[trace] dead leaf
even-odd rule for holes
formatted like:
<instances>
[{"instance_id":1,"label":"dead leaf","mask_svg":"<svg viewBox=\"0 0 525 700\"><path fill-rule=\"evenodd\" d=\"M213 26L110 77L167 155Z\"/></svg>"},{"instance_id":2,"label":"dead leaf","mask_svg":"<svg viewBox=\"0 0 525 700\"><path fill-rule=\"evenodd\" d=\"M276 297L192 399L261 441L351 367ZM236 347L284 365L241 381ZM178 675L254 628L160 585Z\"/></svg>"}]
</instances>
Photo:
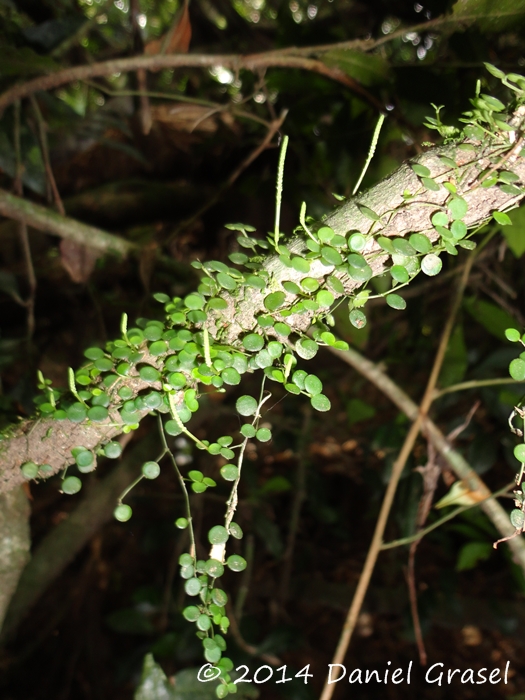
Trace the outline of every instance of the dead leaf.
<instances>
[{"instance_id":1,"label":"dead leaf","mask_svg":"<svg viewBox=\"0 0 525 700\"><path fill-rule=\"evenodd\" d=\"M163 52L168 54L173 53L187 53L191 42L192 31L188 8L188 0L186 0L183 8L178 18L176 18L174 24L167 34L146 44L144 51L148 55L155 55L161 53L166 39L168 44Z\"/></svg>"}]
</instances>

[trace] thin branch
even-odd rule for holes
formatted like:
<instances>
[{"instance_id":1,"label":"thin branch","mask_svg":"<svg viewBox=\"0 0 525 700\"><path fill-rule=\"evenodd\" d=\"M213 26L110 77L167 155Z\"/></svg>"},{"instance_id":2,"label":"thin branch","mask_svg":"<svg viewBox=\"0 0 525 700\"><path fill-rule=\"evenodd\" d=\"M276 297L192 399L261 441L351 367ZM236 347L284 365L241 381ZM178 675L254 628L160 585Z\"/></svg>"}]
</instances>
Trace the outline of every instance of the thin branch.
<instances>
[{"instance_id":1,"label":"thin branch","mask_svg":"<svg viewBox=\"0 0 525 700\"><path fill-rule=\"evenodd\" d=\"M47 181L56 207L59 213L64 217L66 215L64 207L51 166L46 129L47 128L36 98L32 95L30 98L32 108L35 114L38 130L41 151L45 169Z\"/></svg>"},{"instance_id":2,"label":"thin branch","mask_svg":"<svg viewBox=\"0 0 525 700\"><path fill-rule=\"evenodd\" d=\"M363 97L378 110L383 110L383 104L355 81L338 68L328 66L320 60L267 52L243 56L235 54L222 55L174 54L147 56L138 56L117 59L86 65L72 67L13 86L0 95L0 113L17 99L22 99L40 91L55 89L69 83L115 74L143 70L159 70L167 68L208 68L219 65L235 71L242 69L253 71L271 67L306 70L317 73L342 84Z\"/></svg>"},{"instance_id":3,"label":"thin branch","mask_svg":"<svg viewBox=\"0 0 525 700\"><path fill-rule=\"evenodd\" d=\"M34 334L35 323L34 310L36 297L37 281L32 258L26 222L20 221L17 227L25 263L29 291L27 299L23 303L27 311L27 336L29 342ZM23 166L21 154L20 131L20 101L16 100L14 107L14 143L16 159L16 170L14 184L14 190L16 195L22 197L23 193Z\"/></svg>"},{"instance_id":4,"label":"thin branch","mask_svg":"<svg viewBox=\"0 0 525 700\"><path fill-rule=\"evenodd\" d=\"M407 460L412 450L424 419L432 403L434 391L444 359L449 340L461 302L473 261L475 255L471 255L465 267L448 316L441 338L432 369L416 418L409 431L399 454L393 466L391 476L385 494L373 536L356 590L343 627L339 642L332 661L333 664L342 664L344 660L375 566L380 551L388 517L392 506L398 483ZM334 685L326 682L321 695L321 700L330 700L334 691Z\"/></svg>"},{"instance_id":5,"label":"thin branch","mask_svg":"<svg viewBox=\"0 0 525 700\"><path fill-rule=\"evenodd\" d=\"M510 492L515 486L515 482L513 481L497 491L491 494L481 501L464 506L460 506L430 525L411 536L398 539L381 545L381 550L387 550L410 544L414 542L418 542L431 532L466 511L481 506L487 500L502 496Z\"/></svg>"},{"instance_id":6,"label":"thin branch","mask_svg":"<svg viewBox=\"0 0 525 700\"><path fill-rule=\"evenodd\" d=\"M4 190L0 189L0 214L4 216L21 222L36 229L98 249L124 256L137 249L137 245L120 237L92 226L80 222L71 218L62 216L53 211L22 198L10 194Z\"/></svg>"},{"instance_id":7,"label":"thin branch","mask_svg":"<svg viewBox=\"0 0 525 700\"><path fill-rule=\"evenodd\" d=\"M523 384L509 377L505 378L498 378L478 380L471 380L455 384L435 391L434 400L446 394L466 390L492 386L515 384Z\"/></svg>"}]
</instances>

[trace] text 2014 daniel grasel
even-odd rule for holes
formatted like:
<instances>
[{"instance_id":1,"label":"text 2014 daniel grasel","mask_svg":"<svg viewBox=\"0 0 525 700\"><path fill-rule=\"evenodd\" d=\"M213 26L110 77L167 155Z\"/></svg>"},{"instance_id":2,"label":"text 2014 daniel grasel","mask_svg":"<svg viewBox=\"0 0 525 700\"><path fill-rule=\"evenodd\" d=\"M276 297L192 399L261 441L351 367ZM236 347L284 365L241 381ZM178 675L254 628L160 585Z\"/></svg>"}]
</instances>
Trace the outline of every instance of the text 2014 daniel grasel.
<instances>
[{"instance_id":1,"label":"text 2014 daniel grasel","mask_svg":"<svg viewBox=\"0 0 525 700\"><path fill-rule=\"evenodd\" d=\"M467 669L448 668L441 662L434 663L426 669L420 669L419 674L425 671L423 680L428 684L447 685L457 683L474 685L508 683L510 661L507 661L503 669L498 667L492 668ZM372 683L389 684L412 683L413 662L411 660L407 667L392 668L392 662L388 661L384 670L354 668L349 670L343 664L329 664L326 680L327 685L337 683L364 684ZM234 685L246 682L262 684L272 681L277 684L290 682L295 678L307 684L314 676L309 664L295 674L284 665L276 669L266 665L255 668L242 665L235 668L235 672L240 675L233 680ZM221 669L208 663L199 669L197 677L200 682L207 682L218 679L221 674Z\"/></svg>"}]
</instances>

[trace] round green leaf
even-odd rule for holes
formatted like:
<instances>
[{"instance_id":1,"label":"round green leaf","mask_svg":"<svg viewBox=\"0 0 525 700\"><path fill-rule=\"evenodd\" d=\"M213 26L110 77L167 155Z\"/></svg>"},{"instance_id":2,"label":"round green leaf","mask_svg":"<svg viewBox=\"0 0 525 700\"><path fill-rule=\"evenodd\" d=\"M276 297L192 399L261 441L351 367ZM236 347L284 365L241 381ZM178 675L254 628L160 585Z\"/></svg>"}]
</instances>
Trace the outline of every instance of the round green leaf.
<instances>
[{"instance_id":1,"label":"round green leaf","mask_svg":"<svg viewBox=\"0 0 525 700\"><path fill-rule=\"evenodd\" d=\"M317 301L321 307L330 307L334 302L334 298L333 294L329 291L323 289L318 292L316 296Z\"/></svg>"},{"instance_id":2,"label":"round green leaf","mask_svg":"<svg viewBox=\"0 0 525 700\"><path fill-rule=\"evenodd\" d=\"M217 281L221 287L229 291L234 291L237 286L237 282L228 274L224 272L219 272L217 275Z\"/></svg>"},{"instance_id":3,"label":"round green leaf","mask_svg":"<svg viewBox=\"0 0 525 700\"><path fill-rule=\"evenodd\" d=\"M517 359L512 360L509 366L509 371L510 375L513 379L517 381L521 381L525 380L525 361L519 358L515 358Z\"/></svg>"},{"instance_id":4,"label":"round green leaf","mask_svg":"<svg viewBox=\"0 0 525 700\"><path fill-rule=\"evenodd\" d=\"M238 468L232 464L228 464L223 466L220 470L221 476L227 481L235 481L238 476Z\"/></svg>"},{"instance_id":5,"label":"round green leaf","mask_svg":"<svg viewBox=\"0 0 525 700\"><path fill-rule=\"evenodd\" d=\"M316 410L321 412L325 412L330 410L331 406L330 400L325 395L321 394L317 394L310 399L312 407Z\"/></svg>"},{"instance_id":6,"label":"round green leaf","mask_svg":"<svg viewBox=\"0 0 525 700\"><path fill-rule=\"evenodd\" d=\"M386 297L386 301L388 305L392 308L396 309L401 310L406 308L406 301L400 296L396 294L388 294Z\"/></svg>"},{"instance_id":7,"label":"round green leaf","mask_svg":"<svg viewBox=\"0 0 525 700\"><path fill-rule=\"evenodd\" d=\"M237 385L240 383L241 379L239 372L233 367L229 367L222 371L221 376L225 384L232 385Z\"/></svg>"},{"instance_id":8,"label":"round green leaf","mask_svg":"<svg viewBox=\"0 0 525 700\"><path fill-rule=\"evenodd\" d=\"M75 455L75 462L79 468L83 469L91 467L94 463L94 457L92 452L88 450L83 449Z\"/></svg>"},{"instance_id":9,"label":"round green leaf","mask_svg":"<svg viewBox=\"0 0 525 700\"><path fill-rule=\"evenodd\" d=\"M438 211L432 216L431 221L434 226L441 226L445 227L448 226L449 219L446 213L442 211Z\"/></svg>"},{"instance_id":10,"label":"round green leaf","mask_svg":"<svg viewBox=\"0 0 525 700\"><path fill-rule=\"evenodd\" d=\"M164 424L164 429L167 434L173 436L177 436L181 434L182 430L178 424L175 420L169 420Z\"/></svg>"},{"instance_id":11,"label":"round green leaf","mask_svg":"<svg viewBox=\"0 0 525 700\"><path fill-rule=\"evenodd\" d=\"M91 407L87 412L87 418L94 422L102 422L107 418L109 414L106 407L98 405Z\"/></svg>"},{"instance_id":12,"label":"round green leaf","mask_svg":"<svg viewBox=\"0 0 525 700\"><path fill-rule=\"evenodd\" d=\"M185 619L190 622L195 622L199 617L201 613L197 606L188 606L183 610L182 614Z\"/></svg>"},{"instance_id":13,"label":"round green leaf","mask_svg":"<svg viewBox=\"0 0 525 700\"><path fill-rule=\"evenodd\" d=\"M102 349L95 347L91 347L93 348L89 348L84 351L84 356L89 359L93 361L94 361L103 357L104 353Z\"/></svg>"},{"instance_id":14,"label":"round green leaf","mask_svg":"<svg viewBox=\"0 0 525 700\"><path fill-rule=\"evenodd\" d=\"M310 360L317 354L319 346L316 342L309 338L302 338L295 344L295 349L298 355L302 358L306 360Z\"/></svg>"},{"instance_id":15,"label":"round green leaf","mask_svg":"<svg viewBox=\"0 0 525 700\"><path fill-rule=\"evenodd\" d=\"M422 234L414 233L409 238L409 242L416 251L420 253L429 253L432 249L432 243L427 237Z\"/></svg>"},{"instance_id":16,"label":"round green leaf","mask_svg":"<svg viewBox=\"0 0 525 700\"><path fill-rule=\"evenodd\" d=\"M522 443L517 445L514 448L514 455L519 462L525 462L525 444Z\"/></svg>"},{"instance_id":17,"label":"round green leaf","mask_svg":"<svg viewBox=\"0 0 525 700\"><path fill-rule=\"evenodd\" d=\"M211 528L208 533L208 541L213 545L226 543L229 538L229 535L227 531L223 526L218 525Z\"/></svg>"},{"instance_id":18,"label":"round green leaf","mask_svg":"<svg viewBox=\"0 0 525 700\"><path fill-rule=\"evenodd\" d=\"M467 227L465 223L461 220L454 220L451 225L450 228L452 234L456 240L461 240L466 236L467 232Z\"/></svg>"},{"instance_id":19,"label":"round green leaf","mask_svg":"<svg viewBox=\"0 0 525 700\"><path fill-rule=\"evenodd\" d=\"M241 434L246 438L252 438L255 436L256 432L255 427L254 429L253 425L246 423L248 424L243 424L240 430Z\"/></svg>"},{"instance_id":20,"label":"round green leaf","mask_svg":"<svg viewBox=\"0 0 525 700\"><path fill-rule=\"evenodd\" d=\"M25 479L33 479L37 477L39 469L36 463L31 461L28 461L21 465L21 470L23 475Z\"/></svg>"},{"instance_id":21,"label":"round green leaf","mask_svg":"<svg viewBox=\"0 0 525 700\"><path fill-rule=\"evenodd\" d=\"M224 566L219 560L211 559L206 562L205 569L206 574L213 578L217 578L223 575L224 571Z\"/></svg>"},{"instance_id":22,"label":"round green leaf","mask_svg":"<svg viewBox=\"0 0 525 700\"><path fill-rule=\"evenodd\" d=\"M158 327L157 325L149 325L144 329L143 333L145 338L150 341L157 341L161 338L163 333L163 329Z\"/></svg>"},{"instance_id":23,"label":"round green leaf","mask_svg":"<svg viewBox=\"0 0 525 700\"><path fill-rule=\"evenodd\" d=\"M148 382L157 382L160 378L160 372L155 368L151 366L147 365L141 367L139 371L139 375L142 380Z\"/></svg>"},{"instance_id":24,"label":"round green leaf","mask_svg":"<svg viewBox=\"0 0 525 700\"><path fill-rule=\"evenodd\" d=\"M159 476L160 472L160 467L158 463L154 461L149 461L144 463L142 467L142 473L146 479L155 479Z\"/></svg>"},{"instance_id":25,"label":"round green leaf","mask_svg":"<svg viewBox=\"0 0 525 700\"><path fill-rule=\"evenodd\" d=\"M285 301L285 293L281 291L277 291L270 294L265 297L264 301L264 305L267 310L271 312L275 311L283 305Z\"/></svg>"},{"instance_id":26,"label":"round green leaf","mask_svg":"<svg viewBox=\"0 0 525 700\"><path fill-rule=\"evenodd\" d=\"M395 238L391 241L395 251L400 254L407 257L415 255L416 251L406 239L402 238Z\"/></svg>"},{"instance_id":27,"label":"round green leaf","mask_svg":"<svg viewBox=\"0 0 525 700\"><path fill-rule=\"evenodd\" d=\"M68 419L73 422L78 423L82 422L86 418L87 414L87 409L81 402L76 402L71 405L66 411Z\"/></svg>"},{"instance_id":28,"label":"round green leaf","mask_svg":"<svg viewBox=\"0 0 525 700\"><path fill-rule=\"evenodd\" d=\"M179 517L175 522L175 526L179 529L185 529L187 528L189 523L187 519L183 517Z\"/></svg>"},{"instance_id":29,"label":"round green leaf","mask_svg":"<svg viewBox=\"0 0 525 700\"><path fill-rule=\"evenodd\" d=\"M199 594L201 590L202 586L201 582L198 578L194 577L186 580L184 587L186 593L190 596L195 596Z\"/></svg>"},{"instance_id":30,"label":"round green leaf","mask_svg":"<svg viewBox=\"0 0 525 700\"><path fill-rule=\"evenodd\" d=\"M431 172L427 167L420 164L411 164L411 168L418 176L422 177L426 177L430 176Z\"/></svg>"},{"instance_id":31,"label":"round green leaf","mask_svg":"<svg viewBox=\"0 0 525 700\"><path fill-rule=\"evenodd\" d=\"M511 523L516 530L522 529L525 523L525 513L521 510L516 508L511 511L510 515L510 519Z\"/></svg>"},{"instance_id":32,"label":"round green leaf","mask_svg":"<svg viewBox=\"0 0 525 700\"><path fill-rule=\"evenodd\" d=\"M405 267L399 265L395 265L390 268L390 273L392 277L396 282L405 284L404 283L408 282L409 278L409 274Z\"/></svg>"},{"instance_id":33,"label":"round green leaf","mask_svg":"<svg viewBox=\"0 0 525 700\"><path fill-rule=\"evenodd\" d=\"M460 197L453 197L448 201L447 206L450 213L452 219L454 220L463 218L467 212L468 206L466 200Z\"/></svg>"},{"instance_id":34,"label":"round green leaf","mask_svg":"<svg viewBox=\"0 0 525 700\"><path fill-rule=\"evenodd\" d=\"M119 457L122 453L122 449L121 445L117 442L112 441L107 443L104 447L104 452L105 456L111 459L115 459Z\"/></svg>"},{"instance_id":35,"label":"round green leaf","mask_svg":"<svg viewBox=\"0 0 525 700\"><path fill-rule=\"evenodd\" d=\"M243 345L248 351L253 352L257 352L261 350L264 345L264 339L259 335L255 333L250 333L244 337L242 341Z\"/></svg>"},{"instance_id":36,"label":"round green leaf","mask_svg":"<svg viewBox=\"0 0 525 700\"><path fill-rule=\"evenodd\" d=\"M310 269L310 263L307 259L297 256L292 258L291 263L292 268L301 273L308 273Z\"/></svg>"},{"instance_id":37,"label":"round green leaf","mask_svg":"<svg viewBox=\"0 0 525 700\"><path fill-rule=\"evenodd\" d=\"M517 342L519 341L521 337L520 333L517 329L511 328L509 328L505 330L505 335L508 340L512 342Z\"/></svg>"},{"instance_id":38,"label":"round green leaf","mask_svg":"<svg viewBox=\"0 0 525 700\"><path fill-rule=\"evenodd\" d=\"M316 375L310 374L305 377L304 383L304 388L307 393L313 396L321 393L323 386L321 381Z\"/></svg>"},{"instance_id":39,"label":"round green leaf","mask_svg":"<svg viewBox=\"0 0 525 700\"><path fill-rule=\"evenodd\" d=\"M327 243L334 237L335 233L332 228L326 226L322 226L317 232L318 239L323 243Z\"/></svg>"},{"instance_id":40,"label":"round green leaf","mask_svg":"<svg viewBox=\"0 0 525 700\"><path fill-rule=\"evenodd\" d=\"M319 284L316 279L310 277L306 277L301 281L301 285L304 290L308 292L312 293L318 290Z\"/></svg>"},{"instance_id":41,"label":"round green leaf","mask_svg":"<svg viewBox=\"0 0 525 700\"><path fill-rule=\"evenodd\" d=\"M438 255L431 253L422 258L421 264L421 268L424 273L429 276L433 276L437 275L440 271L442 267L442 262Z\"/></svg>"},{"instance_id":42,"label":"round green leaf","mask_svg":"<svg viewBox=\"0 0 525 700\"><path fill-rule=\"evenodd\" d=\"M236 409L239 414L243 416L248 416L253 415L257 412L258 403L255 398L248 395L243 395L237 399L236 404Z\"/></svg>"},{"instance_id":43,"label":"round green leaf","mask_svg":"<svg viewBox=\"0 0 525 700\"><path fill-rule=\"evenodd\" d=\"M271 440L272 436L271 431L267 428L261 428L257 430L256 435L257 440L261 442L267 442Z\"/></svg>"},{"instance_id":44,"label":"round green leaf","mask_svg":"<svg viewBox=\"0 0 525 700\"><path fill-rule=\"evenodd\" d=\"M132 514L132 510L130 506L125 504L119 504L115 509L113 513L115 519L121 522L126 522L131 518Z\"/></svg>"},{"instance_id":45,"label":"round green leaf","mask_svg":"<svg viewBox=\"0 0 525 700\"><path fill-rule=\"evenodd\" d=\"M340 265L343 261L341 254L335 249L329 246L323 246L321 249L321 253L322 261L329 265L333 265L335 266Z\"/></svg>"},{"instance_id":46,"label":"round green leaf","mask_svg":"<svg viewBox=\"0 0 525 700\"><path fill-rule=\"evenodd\" d=\"M362 328L366 325L367 321L365 314L361 311L357 309L353 309L349 315L349 319L352 325L358 329Z\"/></svg>"},{"instance_id":47,"label":"round green leaf","mask_svg":"<svg viewBox=\"0 0 525 700\"><path fill-rule=\"evenodd\" d=\"M63 480L62 485L62 491L67 494L70 495L78 493L82 489L82 484L81 480L77 477L73 476L69 476Z\"/></svg>"},{"instance_id":48,"label":"round green leaf","mask_svg":"<svg viewBox=\"0 0 525 700\"><path fill-rule=\"evenodd\" d=\"M232 571L237 572L243 571L246 568L247 564L246 560L242 556L236 555L232 555L227 558L226 564Z\"/></svg>"},{"instance_id":49,"label":"round green leaf","mask_svg":"<svg viewBox=\"0 0 525 700\"><path fill-rule=\"evenodd\" d=\"M103 372L111 370L113 367L113 362L108 358L104 357L100 357L95 360L94 365L99 371Z\"/></svg>"},{"instance_id":50,"label":"round green leaf","mask_svg":"<svg viewBox=\"0 0 525 700\"><path fill-rule=\"evenodd\" d=\"M350 249L356 252L360 252L365 247L366 241L365 237L360 233L353 233L349 239L349 243Z\"/></svg>"},{"instance_id":51,"label":"round green leaf","mask_svg":"<svg viewBox=\"0 0 525 700\"><path fill-rule=\"evenodd\" d=\"M158 341L154 342L149 346L149 350L150 354L154 356L158 356L167 352L168 348L167 344L163 339ZM116 371L123 374L125 372L119 372L120 364Z\"/></svg>"}]
</instances>

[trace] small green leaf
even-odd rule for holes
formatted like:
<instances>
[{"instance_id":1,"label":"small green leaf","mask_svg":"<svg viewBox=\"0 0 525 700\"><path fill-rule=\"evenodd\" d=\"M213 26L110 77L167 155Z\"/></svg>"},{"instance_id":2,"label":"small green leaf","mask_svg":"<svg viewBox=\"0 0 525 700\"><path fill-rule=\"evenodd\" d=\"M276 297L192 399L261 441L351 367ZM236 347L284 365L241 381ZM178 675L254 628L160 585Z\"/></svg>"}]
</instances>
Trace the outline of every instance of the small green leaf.
<instances>
[{"instance_id":1,"label":"small green leaf","mask_svg":"<svg viewBox=\"0 0 525 700\"><path fill-rule=\"evenodd\" d=\"M431 178L423 177L421 181L423 185L427 190L434 191L439 191L440 187L440 186L435 180Z\"/></svg>"},{"instance_id":2,"label":"small green leaf","mask_svg":"<svg viewBox=\"0 0 525 700\"><path fill-rule=\"evenodd\" d=\"M467 232L467 227L465 223L461 220L456 220L452 222L450 229L452 234L456 240L461 240L466 236Z\"/></svg>"},{"instance_id":3,"label":"small green leaf","mask_svg":"<svg viewBox=\"0 0 525 700\"><path fill-rule=\"evenodd\" d=\"M316 296L317 301L321 307L330 307L334 302L334 298L333 294L329 291L323 289L318 292Z\"/></svg>"},{"instance_id":4,"label":"small green leaf","mask_svg":"<svg viewBox=\"0 0 525 700\"><path fill-rule=\"evenodd\" d=\"M227 531L223 526L218 525L211 528L208 533L208 539L211 544L221 544L225 543L229 539L229 535Z\"/></svg>"},{"instance_id":5,"label":"small green leaf","mask_svg":"<svg viewBox=\"0 0 525 700\"><path fill-rule=\"evenodd\" d=\"M271 440L272 436L271 431L267 428L261 428L257 430L256 435L256 439L260 441L261 442L267 442Z\"/></svg>"},{"instance_id":6,"label":"small green leaf","mask_svg":"<svg viewBox=\"0 0 525 700\"><path fill-rule=\"evenodd\" d=\"M397 282L403 284L409 281L409 276L408 272L405 267L399 265L395 265L390 268L390 273L393 279Z\"/></svg>"},{"instance_id":7,"label":"small green leaf","mask_svg":"<svg viewBox=\"0 0 525 700\"><path fill-rule=\"evenodd\" d=\"M232 555L227 558L226 564L232 571L237 572L243 571L247 567L247 563L245 559L239 555Z\"/></svg>"},{"instance_id":8,"label":"small green leaf","mask_svg":"<svg viewBox=\"0 0 525 700\"><path fill-rule=\"evenodd\" d=\"M458 197L453 197L447 204L448 209L453 220L462 219L468 211L468 204L464 198Z\"/></svg>"},{"instance_id":9,"label":"small green leaf","mask_svg":"<svg viewBox=\"0 0 525 700\"><path fill-rule=\"evenodd\" d=\"M357 206L362 215L369 219L373 221L380 221L380 216L374 211L368 207L364 205L360 204L357 204Z\"/></svg>"},{"instance_id":10,"label":"small green leaf","mask_svg":"<svg viewBox=\"0 0 525 700\"><path fill-rule=\"evenodd\" d=\"M120 522L127 522L131 518L132 514L132 510L130 506L125 504L119 504L113 512L114 518Z\"/></svg>"},{"instance_id":11,"label":"small green leaf","mask_svg":"<svg viewBox=\"0 0 525 700\"><path fill-rule=\"evenodd\" d=\"M355 233L350 236L349 241L349 245L351 250L358 252L362 251L366 244L366 240L364 236L360 233Z\"/></svg>"},{"instance_id":12,"label":"small green leaf","mask_svg":"<svg viewBox=\"0 0 525 700\"><path fill-rule=\"evenodd\" d=\"M248 395L243 395L237 399L236 404L236 409L239 414L243 416L247 416L254 415L257 411L258 403L255 398Z\"/></svg>"},{"instance_id":13,"label":"small green leaf","mask_svg":"<svg viewBox=\"0 0 525 700\"><path fill-rule=\"evenodd\" d=\"M81 480L77 477L73 476L69 476L63 480L62 485L62 492L71 495L78 493L82 489L82 484Z\"/></svg>"},{"instance_id":14,"label":"small green leaf","mask_svg":"<svg viewBox=\"0 0 525 700\"><path fill-rule=\"evenodd\" d=\"M310 265L309 261L304 258L296 256L292 258L291 263L292 268L299 272L304 273L308 273L310 269Z\"/></svg>"},{"instance_id":15,"label":"small green leaf","mask_svg":"<svg viewBox=\"0 0 525 700\"><path fill-rule=\"evenodd\" d=\"M317 354L319 345L311 339L307 338L301 338L296 344L295 348L298 355L302 358L306 360L310 360Z\"/></svg>"},{"instance_id":16,"label":"small green leaf","mask_svg":"<svg viewBox=\"0 0 525 700\"><path fill-rule=\"evenodd\" d=\"M225 464L220 470L221 476L227 481L235 481L238 476L238 467L232 464ZM255 429L254 432L255 434Z\"/></svg>"},{"instance_id":17,"label":"small green leaf","mask_svg":"<svg viewBox=\"0 0 525 700\"><path fill-rule=\"evenodd\" d=\"M289 293L297 295L298 294L300 294L301 290L299 286L294 282L290 281L285 281L283 282L282 283L283 289Z\"/></svg>"},{"instance_id":18,"label":"small green leaf","mask_svg":"<svg viewBox=\"0 0 525 700\"><path fill-rule=\"evenodd\" d=\"M440 271L442 267L442 262L440 258L436 255L431 253L423 257L421 263L421 268L424 273L429 276L433 276L437 275Z\"/></svg>"},{"instance_id":19,"label":"small green leaf","mask_svg":"<svg viewBox=\"0 0 525 700\"><path fill-rule=\"evenodd\" d=\"M430 176L431 172L427 167L420 164L411 164L411 168L418 176L422 177L426 177Z\"/></svg>"},{"instance_id":20,"label":"small green leaf","mask_svg":"<svg viewBox=\"0 0 525 700\"><path fill-rule=\"evenodd\" d=\"M512 221L509 216L505 213L497 211L493 211L493 216L497 223L501 225L501 226L512 225Z\"/></svg>"},{"instance_id":21,"label":"small green leaf","mask_svg":"<svg viewBox=\"0 0 525 700\"><path fill-rule=\"evenodd\" d=\"M517 381L525 381L525 361L519 358L515 358L517 359L512 360L509 366L509 373L512 378Z\"/></svg>"},{"instance_id":22,"label":"small green leaf","mask_svg":"<svg viewBox=\"0 0 525 700\"><path fill-rule=\"evenodd\" d=\"M449 219L446 213L441 211L437 211L431 218L432 224L435 226L444 226L444 227L448 226Z\"/></svg>"},{"instance_id":23,"label":"small green leaf","mask_svg":"<svg viewBox=\"0 0 525 700\"><path fill-rule=\"evenodd\" d=\"M520 340L521 336L520 332L516 329L512 328L507 328L505 331L505 335L508 340L512 342L517 342Z\"/></svg>"},{"instance_id":24,"label":"small green leaf","mask_svg":"<svg viewBox=\"0 0 525 700\"><path fill-rule=\"evenodd\" d=\"M301 281L301 285L305 291L313 293L314 292L319 288L319 284L317 280L308 276Z\"/></svg>"},{"instance_id":25,"label":"small green leaf","mask_svg":"<svg viewBox=\"0 0 525 700\"><path fill-rule=\"evenodd\" d=\"M332 238L334 237L335 233L332 228L325 226L317 230L317 235L319 239L322 243L329 243Z\"/></svg>"},{"instance_id":26,"label":"small green leaf","mask_svg":"<svg viewBox=\"0 0 525 700\"><path fill-rule=\"evenodd\" d=\"M264 345L264 341L262 337L255 333L251 333L244 337L242 341L243 345L248 351L253 352L257 352L262 349Z\"/></svg>"},{"instance_id":27,"label":"small green leaf","mask_svg":"<svg viewBox=\"0 0 525 700\"><path fill-rule=\"evenodd\" d=\"M252 438L255 436L256 432L255 428L251 424L247 423L243 424L240 430L241 434L246 438Z\"/></svg>"},{"instance_id":28,"label":"small green leaf","mask_svg":"<svg viewBox=\"0 0 525 700\"><path fill-rule=\"evenodd\" d=\"M281 291L277 291L266 296L264 300L264 304L267 310L271 311L275 311L283 305L285 301L285 293Z\"/></svg>"},{"instance_id":29,"label":"small green leaf","mask_svg":"<svg viewBox=\"0 0 525 700\"><path fill-rule=\"evenodd\" d=\"M349 319L351 323L355 328L360 329L366 327L367 320L365 314L361 311L357 309L353 309L349 315Z\"/></svg>"},{"instance_id":30,"label":"small green leaf","mask_svg":"<svg viewBox=\"0 0 525 700\"><path fill-rule=\"evenodd\" d=\"M394 238L392 242L395 252L408 257L415 255L416 251L406 239L402 238Z\"/></svg>"},{"instance_id":31,"label":"small green leaf","mask_svg":"<svg viewBox=\"0 0 525 700\"><path fill-rule=\"evenodd\" d=\"M321 255L322 261L326 264L335 266L340 265L343 261L341 254L335 249L331 247L327 246L323 246L321 250Z\"/></svg>"},{"instance_id":32,"label":"small green leaf","mask_svg":"<svg viewBox=\"0 0 525 700\"><path fill-rule=\"evenodd\" d=\"M321 393L323 386L321 380L315 375L310 374L305 377L304 383L304 388L306 392L313 396Z\"/></svg>"},{"instance_id":33,"label":"small green leaf","mask_svg":"<svg viewBox=\"0 0 525 700\"><path fill-rule=\"evenodd\" d=\"M386 301L388 305L392 308L396 309L401 310L406 308L406 301L400 296L396 294L388 294L386 297Z\"/></svg>"},{"instance_id":34,"label":"small green leaf","mask_svg":"<svg viewBox=\"0 0 525 700\"><path fill-rule=\"evenodd\" d=\"M316 410L321 412L325 412L330 410L331 406L330 400L325 395L321 394L317 394L310 399L312 407Z\"/></svg>"}]
</instances>

